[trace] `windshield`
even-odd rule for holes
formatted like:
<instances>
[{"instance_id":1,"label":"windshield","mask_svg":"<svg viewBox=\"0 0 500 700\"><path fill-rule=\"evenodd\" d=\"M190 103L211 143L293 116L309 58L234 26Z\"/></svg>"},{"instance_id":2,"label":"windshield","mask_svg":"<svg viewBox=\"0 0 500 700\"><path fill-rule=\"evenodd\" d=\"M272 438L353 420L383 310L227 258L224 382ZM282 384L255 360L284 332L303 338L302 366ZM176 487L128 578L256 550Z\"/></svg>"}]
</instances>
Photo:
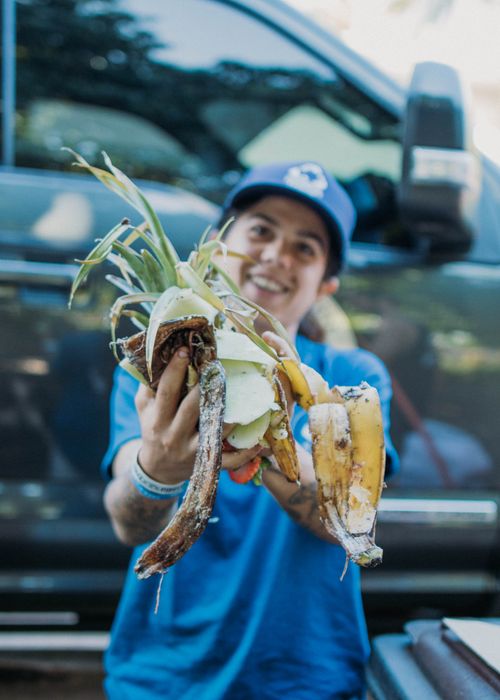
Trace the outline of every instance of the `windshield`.
<instances>
[{"instance_id":1,"label":"windshield","mask_svg":"<svg viewBox=\"0 0 500 700\"><path fill-rule=\"evenodd\" d=\"M179 185L219 202L246 167L275 158L318 158L342 180L352 180L364 172L375 172L394 180L399 167L398 123L324 63L258 19L228 5L207 0L187 0L165 3L155 0L80 0L67 4L51 0L21 0L17 3L18 23L18 55L16 143L16 164L41 168L70 169L72 160L60 147L71 146L95 164L100 161L100 152L105 149L129 175Z\"/></svg>"}]
</instances>

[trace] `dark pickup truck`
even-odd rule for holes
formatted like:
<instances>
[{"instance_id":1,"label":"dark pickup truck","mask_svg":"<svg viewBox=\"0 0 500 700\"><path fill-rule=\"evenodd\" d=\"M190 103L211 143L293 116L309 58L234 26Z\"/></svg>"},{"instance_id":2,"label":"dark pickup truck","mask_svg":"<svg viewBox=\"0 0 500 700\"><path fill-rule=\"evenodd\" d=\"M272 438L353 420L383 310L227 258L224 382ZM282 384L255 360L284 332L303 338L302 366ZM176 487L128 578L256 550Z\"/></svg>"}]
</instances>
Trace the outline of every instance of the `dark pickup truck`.
<instances>
[{"instance_id":1,"label":"dark pickup truck","mask_svg":"<svg viewBox=\"0 0 500 700\"><path fill-rule=\"evenodd\" d=\"M1 624L12 627L21 622L106 628L110 621L129 554L115 539L103 509L99 463L108 439L107 403L114 361L109 349L107 310L115 292L99 273L91 277L70 313L66 304L77 263L99 236L132 211L91 178L76 172L62 146L72 147L96 164L104 148L119 167L141 182L181 254L185 254L217 211L217 204L247 166L275 159L309 158L322 161L348 188L359 214L346 279L328 321L332 339L341 344L356 342L376 352L388 365L394 382L393 434L403 465L383 495L377 537L385 552L384 565L363 575L366 609L372 630L397 629L401 620L421 616L498 614L500 599L500 448L497 405L500 385L500 171L471 147L469 118L457 76L444 65L420 65L408 90L402 89L330 35L278 0L114 0L92 3L85 0L2 0L2 163L0 169L0 541Z\"/></svg>"}]
</instances>

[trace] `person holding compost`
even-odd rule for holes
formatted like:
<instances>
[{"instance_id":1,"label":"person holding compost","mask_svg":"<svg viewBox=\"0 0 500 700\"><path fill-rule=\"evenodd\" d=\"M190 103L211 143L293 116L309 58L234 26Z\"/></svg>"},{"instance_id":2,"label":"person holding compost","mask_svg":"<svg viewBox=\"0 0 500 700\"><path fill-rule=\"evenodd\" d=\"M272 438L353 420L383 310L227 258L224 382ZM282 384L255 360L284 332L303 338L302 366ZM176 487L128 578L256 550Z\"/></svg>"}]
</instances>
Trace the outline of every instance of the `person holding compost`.
<instances>
[{"instance_id":1,"label":"person holding compost","mask_svg":"<svg viewBox=\"0 0 500 700\"><path fill-rule=\"evenodd\" d=\"M262 485L242 484L262 446L225 452L214 509L204 534L164 577L158 602L158 576L139 581L132 568L138 557L173 517L192 472L198 443L199 389L181 395L189 363L187 348L179 347L166 368L155 394L118 367L111 401L112 437L102 468L108 480L104 503L120 541L135 547L106 656L106 691L109 699L158 700L304 700L363 699L365 692L364 674L369 648L361 600L359 567L351 563L341 581L346 554L320 521L306 412L289 401L292 427L300 463L300 483L290 483L270 457L262 475ZM389 437L390 376L381 361L363 349L340 350L308 337L306 319L316 301L337 292L356 218L354 207L341 185L317 163L301 161L266 165L250 170L227 196L220 225L234 217L223 238L228 249L240 255L225 258L225 270L247 298L273 314L282 323L295 344L302 361L320 373L330 385L357 385L364 381L377 388L382 405L388 474L396 468L398 459ZM258 329L279 354L288 352L263 319Z\"/></svg>"}]
</instances>

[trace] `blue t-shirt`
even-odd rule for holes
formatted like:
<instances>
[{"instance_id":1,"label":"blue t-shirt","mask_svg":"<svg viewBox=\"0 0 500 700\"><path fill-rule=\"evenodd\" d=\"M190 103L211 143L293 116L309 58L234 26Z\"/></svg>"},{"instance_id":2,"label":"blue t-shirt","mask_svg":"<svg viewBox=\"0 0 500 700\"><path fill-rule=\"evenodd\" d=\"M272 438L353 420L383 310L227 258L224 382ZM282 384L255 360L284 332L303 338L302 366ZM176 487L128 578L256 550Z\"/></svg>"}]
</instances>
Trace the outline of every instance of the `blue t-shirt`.
<instances>
[{"instance_id":1,"label":"blue t-shirt","mask_svg":"<svg viewBox=\"0 0 500 700\"><path fill-rule=\"evenodd\" d=\"M138 581L132 568L145 546L135 548L113 628L111 644L106 656L106 689L110 700L276 700L325 700L364 697L364 669L369 649L362 607L358 566L351 563L341 583L345 554L341 547L324 542L293 521L263 486L235 484L222 472L212 517L203 535L186 554L164 577L158 613L154 614L159 577ZM388 434L391 389L387 370L377 358L363 350L338 351L298 336L297 347L303 361L320 372L331 385L355 385L364 380L377 387L381 398L385 421L389 471L394 469L398 460ZM106 473L119 446L141 434L133 400L138 384L123 371L118 369L112 399L112 440L102 466ZM292 421L295 438L306 447L310 446L306 413L297 406Z\"/></svg>"}]
</instances>

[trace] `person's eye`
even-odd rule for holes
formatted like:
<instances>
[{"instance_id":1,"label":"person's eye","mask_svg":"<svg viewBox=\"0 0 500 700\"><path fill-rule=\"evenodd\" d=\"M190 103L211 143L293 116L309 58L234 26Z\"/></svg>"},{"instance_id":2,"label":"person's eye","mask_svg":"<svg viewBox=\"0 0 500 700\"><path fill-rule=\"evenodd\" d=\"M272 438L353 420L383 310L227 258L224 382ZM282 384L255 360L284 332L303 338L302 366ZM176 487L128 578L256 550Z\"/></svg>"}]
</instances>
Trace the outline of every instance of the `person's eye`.
<instances>
[{"instance_id":1,"label":"person's eye","mask_svg":"<svg viewBox=\"0 0 500 700\"><path fill-rule=\"evenodd\" d=\"M268 226L261 224L253 224L250 230L251 234L257 238L267 236L270 232L270 230Z\"/></svg>"},{"instance_id":2,"label":"person's eye","mask_svg":"<svg viewBox=\"0 0 500 700\"><path fill-rule=\"evenodd\" d=\"M307 242L298 242L297 245L297 250L300 255L304 257L313 258L318 256L318 252L314 245Z\"/></svg>"}]
</instances>

